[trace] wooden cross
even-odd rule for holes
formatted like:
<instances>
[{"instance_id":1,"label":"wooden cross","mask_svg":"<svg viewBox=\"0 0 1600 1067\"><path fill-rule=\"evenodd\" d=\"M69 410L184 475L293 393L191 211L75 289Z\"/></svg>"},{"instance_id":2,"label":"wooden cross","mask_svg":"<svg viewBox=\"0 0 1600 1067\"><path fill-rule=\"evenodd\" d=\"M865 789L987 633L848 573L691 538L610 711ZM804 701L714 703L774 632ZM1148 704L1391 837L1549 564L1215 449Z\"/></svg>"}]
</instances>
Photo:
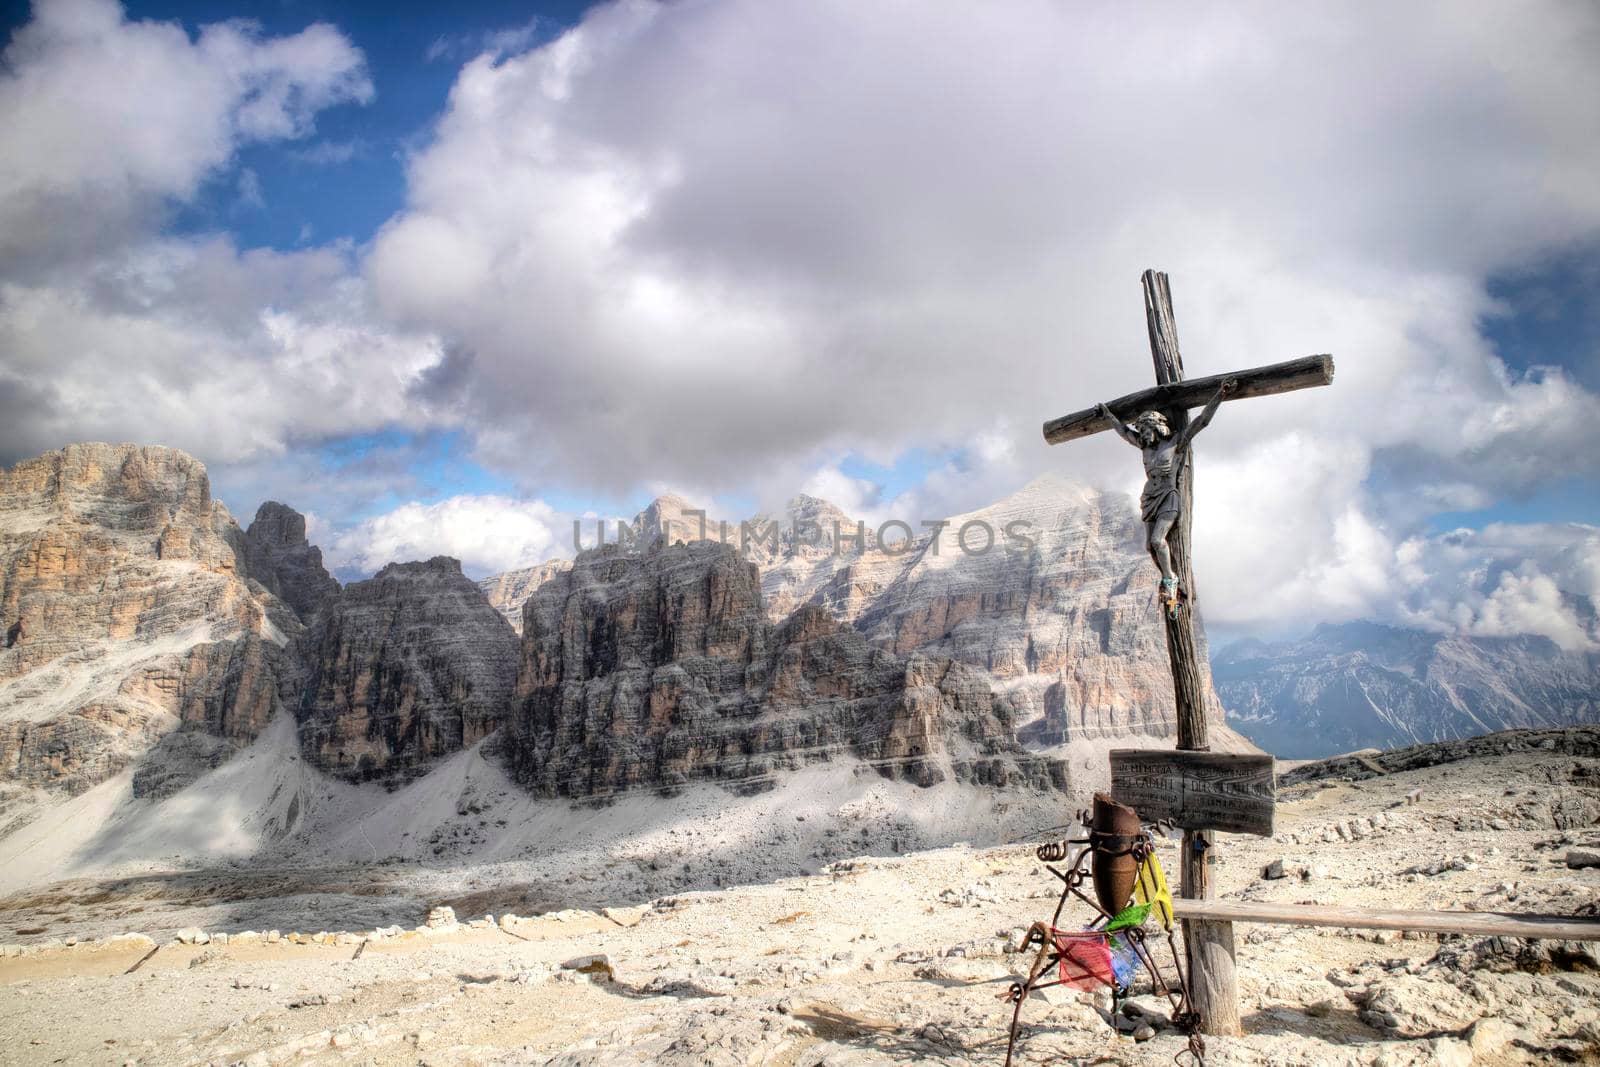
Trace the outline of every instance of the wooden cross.
<instances>
[{"instance_id":1,"label":"wooden cross","mask_svg":"<svg viewBox=\"0 0 1600 1067\"><path fill-rule=\"evenodd\" d=\"M1122 760L1122 797L1147 819L1174 818L1184 827L1181 897L1202 900L1211 895L1210 871L1215 861L1214 831L1219 827L1271 835L1271 757L1231 757L1209 754L1203 684L1190 615L1197 600L1191 561L1192 463L1187 447L1176 459L1180 513L1168 536L1173 569L1189 599L1162 613L1174 684L1178 750L1164 776L1148 766L1141 773L1147 792L1132 795L1127 760ZM1201 379L1184 379L1167 275L1148 270L1142 275L1148 331L1157 385L1107 403L1116 419L1127 422L1146 410L1161 411L1175 436L1189 425L1189 409L1207 403L1229 377L1238 383L1226 400L1275 394L1332 383L1333 357L1322 355ZM1192 919L1184 921L1191 1001L1207 1034L1232 1034L1240 1032L1231 923ZM1052 420L1043 425L1046 443L1058 444L1112 428L1096 406ZM1245 795L1254 796L1256 818L1225 822L1220 812L1230 805L1245 805ZM1263 758L1266 787L1264 820L1260 808ZM1218 782L1237 795L1218 797ZM1115 783L1119 760L1112 759Z\"/></svg>"}]
</instances>

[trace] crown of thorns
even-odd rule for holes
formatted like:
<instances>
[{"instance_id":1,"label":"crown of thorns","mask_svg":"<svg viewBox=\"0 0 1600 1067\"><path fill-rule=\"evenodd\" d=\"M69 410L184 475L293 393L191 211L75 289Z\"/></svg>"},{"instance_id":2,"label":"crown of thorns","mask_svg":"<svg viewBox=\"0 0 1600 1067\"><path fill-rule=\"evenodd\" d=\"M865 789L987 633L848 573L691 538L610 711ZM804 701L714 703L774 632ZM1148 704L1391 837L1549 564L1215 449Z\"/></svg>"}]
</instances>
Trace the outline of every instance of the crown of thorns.
<instances>
[{"instance_id":1,"label":"crown of thorns","mask_svg":"<svg viewBox=\"0 0 1600 1067\"><path fill-rule=\"evenodd\" d=\"M1170 428L1164 416L1159 412L1152 410L1141 413L1134 421L1133 425L1137 428L1142 429L1148 427L1163 436L1170 434Z\"/></svg>"}]
</instances>

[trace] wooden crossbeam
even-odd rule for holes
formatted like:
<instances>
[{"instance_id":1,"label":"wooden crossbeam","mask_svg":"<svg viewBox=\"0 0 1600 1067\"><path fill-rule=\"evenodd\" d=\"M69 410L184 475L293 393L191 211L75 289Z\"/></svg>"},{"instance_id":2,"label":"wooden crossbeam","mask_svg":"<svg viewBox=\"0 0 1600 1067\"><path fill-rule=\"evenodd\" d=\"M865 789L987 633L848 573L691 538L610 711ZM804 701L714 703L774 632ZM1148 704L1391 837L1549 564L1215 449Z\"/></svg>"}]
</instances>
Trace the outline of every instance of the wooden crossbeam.
<instances>
[{"instance_id":1,"label":"wooden crossbeam","mask_svg":"<svg viewBox=\"0 0 1600 1067\"><path fill-rule=\"evenodd\" d=\"M1174 900L1175 917L1211 921L1414 931L1434 933L1516 937L1574 941L1600 941L1600 919L1517 913L1374 909L1326 905L1185 899Z\"/></svg>"},{"instance_id":2,"label":"wooden crossbeam","mask_svg":"<svg viewBox=\"0 0 1600 1067\"><path fill-rule=\"evenodd\" d=\"M1214 396L1225 379L1233 377L1239 385L1227 400L1273 395L1305 388L1331 384L1334 372L1333 356L1323 354L1261 367L1159 385L1122 396L1106 404L1118 418L1127 421L1149 409L1165 411L1203 406ZM1050 444L1057 444L1081 438L1111 428L1095 407L1053 419L1043 424L1044 440Z\"/></svg>"}]
</instances>

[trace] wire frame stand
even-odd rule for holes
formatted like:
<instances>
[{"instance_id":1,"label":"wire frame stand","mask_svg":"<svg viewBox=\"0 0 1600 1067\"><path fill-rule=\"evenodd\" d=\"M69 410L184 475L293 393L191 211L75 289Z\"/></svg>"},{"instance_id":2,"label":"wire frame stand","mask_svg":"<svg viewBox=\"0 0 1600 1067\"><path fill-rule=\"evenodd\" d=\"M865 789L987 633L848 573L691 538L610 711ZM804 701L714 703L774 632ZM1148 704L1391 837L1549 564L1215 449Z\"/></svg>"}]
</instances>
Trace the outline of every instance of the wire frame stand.
<instances>
[{"instance_id":1,"label":"wire frame stand","mask_svg":"<svg viewBox=\"0 0 1600 1067\"><path fill-rule=\"evenodd\" d=\"M1082 888L1097 867L1104 867L1119 857L1131 857L1141 867L1154 851L1153 826L1141 824L1136 834L1111 834L1094 831L1088 811L1079 812L1079 821L1088 837L1053 841L1037 847L1036 854L1047 870L1064 884L1050 923L1034 922L1027 931L1020 951L1038 949L1026 980L1013 982L999 997L1013 1005L1005 1065L1011 1067L1019 1035L1021 1006L1031 992L1061 985L1076 985L1076 980L1064 977L1066 967L1074 962L1067 958L1072 937L1103 929L1115 916ZM1124 938L1141 964L1150 972L1155 992L1169 1000L1174 1027L1188 1035L1188 1047L1174 1059L1182 1065L1184 1056L1192 1056L1194 1067L1204 1067L1204 1041L1199 1031L1199 1018L1190 1004L1173 925L1168 922L1164 933L1172 959L1172 980L1160 969L1142 925L1118 928L1116 936ZM1089 907L1096 916L1084 931L1062 931L1059 926L1062 913L1072 897ZM1111 1017L1117 1017L1121 992L1114 980L1111 984ZM1065 867L1056 866L1071 856Z\"/></svg>"}]
</instances>

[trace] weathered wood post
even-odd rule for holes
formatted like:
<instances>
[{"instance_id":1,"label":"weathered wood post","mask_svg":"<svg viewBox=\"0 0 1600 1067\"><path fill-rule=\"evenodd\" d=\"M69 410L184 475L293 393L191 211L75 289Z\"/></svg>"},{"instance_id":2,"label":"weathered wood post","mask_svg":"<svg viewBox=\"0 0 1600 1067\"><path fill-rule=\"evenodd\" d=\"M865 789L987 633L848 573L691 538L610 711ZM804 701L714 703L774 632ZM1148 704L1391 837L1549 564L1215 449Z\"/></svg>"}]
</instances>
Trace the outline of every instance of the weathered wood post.
<instances>
[{"instance_id":1,"label":"weathered wood post","mask_svg":"<svg viewBox=\"0 0 1600 1067\"><path fill-rule=\"evenodd\" d=\"M1203 751L1209 749L1204 690L1191 618L1198 601L1192 566L1191 533L1193 466L1189 450L1180 457L1178 486L1181 502L1180 516L1168 536L1174 569L1190 597L1185 609L1163 613L1165 636L1174 682L1178 750ZM1183 922L1191 1000L1205 1034L1230 1035L1241 1033L1232 923L1190 919ZM1167 274L1146 270L1142 276L1150 344L1158 385L1173 385L1184 379ZM1211 872L1217 848L1211 829L1192 829L1184 831L1182 845L1181 897L1204 900L1212 896ZM1164 412L1173 433L1180 434L1190 421L1188 407L1180 405Z\"/></svg>"}]
</instances>

